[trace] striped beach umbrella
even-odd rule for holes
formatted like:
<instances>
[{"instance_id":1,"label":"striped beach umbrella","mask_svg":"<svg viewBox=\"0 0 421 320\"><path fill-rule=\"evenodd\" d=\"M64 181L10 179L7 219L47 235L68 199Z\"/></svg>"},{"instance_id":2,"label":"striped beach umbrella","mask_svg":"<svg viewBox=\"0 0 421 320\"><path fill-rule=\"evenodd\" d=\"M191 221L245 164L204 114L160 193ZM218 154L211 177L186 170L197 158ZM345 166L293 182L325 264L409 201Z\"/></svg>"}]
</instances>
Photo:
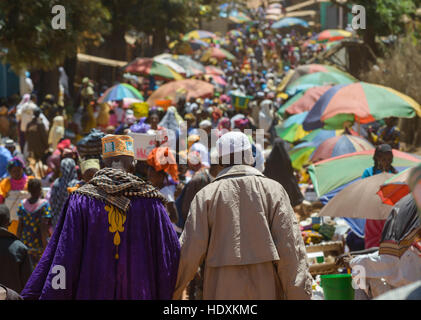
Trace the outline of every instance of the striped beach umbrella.
<instances>
[{"instance_id":1,"label":"striped beach umbrella","mask_svg":"<svg viewBox=\"0 0 421 320\"><path fill-rule=\"evenodd\" d=\"M98 99L98 103L102 103L110 101L119 101L124 99L125 98L129 98L138 99L143 101L144 99L142 95L137 89L132 86L128 84L117 84L105 91L102 96Z\"/></svg>"},{"instance_id":2,"label":"striped beach umbrella","mask_svg":"<svg viewBox=\"0 0 421 320\"><path fill-rule=\"evenodd\" d=\"M346 85L338 85L333 87L322 96L310 111L303 124L305 130L313 130L318 128L335 129L343 128L345 122L349 121L364 124L391 117L404 118L412 118L416 116L421 116L421 108L419 104L411 98L391 88L362 82Z\"/></svg>"}]
</instances>

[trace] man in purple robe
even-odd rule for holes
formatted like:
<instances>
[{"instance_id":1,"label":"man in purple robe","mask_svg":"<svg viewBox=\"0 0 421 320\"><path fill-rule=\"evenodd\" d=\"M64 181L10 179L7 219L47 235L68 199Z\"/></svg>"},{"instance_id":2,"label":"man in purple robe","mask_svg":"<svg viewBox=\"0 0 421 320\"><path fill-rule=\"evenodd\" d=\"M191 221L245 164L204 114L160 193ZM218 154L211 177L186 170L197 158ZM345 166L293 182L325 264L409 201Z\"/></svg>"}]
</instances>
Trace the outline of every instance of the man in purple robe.
<instances>
[{"instance_id":1,"label":"man in purple robe","mask_svg":"<svg viewBox=\"0 0 421 320\"><path fill-rule=\"evenodd\" d=\"M178 239L165 208L163 196L150 184L131 174L134 169L133 141L130 136L108 136L102 139L105 168L97 172L92 180L74 192L65 204L54 233L40 261L21 294L24 299L172 299L178 269L180 248Z\"/></svg>"}]
</instances>

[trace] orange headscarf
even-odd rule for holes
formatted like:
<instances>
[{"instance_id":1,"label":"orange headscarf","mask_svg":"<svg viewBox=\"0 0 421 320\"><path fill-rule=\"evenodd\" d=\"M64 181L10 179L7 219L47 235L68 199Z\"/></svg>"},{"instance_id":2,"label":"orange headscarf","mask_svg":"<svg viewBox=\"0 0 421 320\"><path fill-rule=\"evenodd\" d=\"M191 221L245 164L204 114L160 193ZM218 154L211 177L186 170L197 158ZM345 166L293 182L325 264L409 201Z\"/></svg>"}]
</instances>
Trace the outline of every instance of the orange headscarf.
<instances>
[{"instance_id":1,"label":"orange headscarf","mask_svg":"<svg viewBox=\"0 0 421 320\"><path fill-rule=\"evenodd\" d=\"M153 149L148 156L147 160L147 164L151 166L158 172L163 171L170 175L174 181L178 182L178 167L176 163L175 158L173 154L168 147L159 147Z\"/></svg>"}]
</instances>

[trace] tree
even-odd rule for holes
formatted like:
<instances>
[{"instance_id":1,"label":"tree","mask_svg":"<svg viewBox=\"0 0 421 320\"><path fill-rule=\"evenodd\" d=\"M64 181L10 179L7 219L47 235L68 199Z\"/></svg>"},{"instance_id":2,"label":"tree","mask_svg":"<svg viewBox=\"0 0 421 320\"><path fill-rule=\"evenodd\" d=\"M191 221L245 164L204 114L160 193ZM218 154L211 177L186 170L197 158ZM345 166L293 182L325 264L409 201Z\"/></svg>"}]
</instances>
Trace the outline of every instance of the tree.
<instances>
[{"instance_id":1,"label":"tree","mask_svg":"<svg viewBox=\"0 0 421 320\"><path fill-rule=\"evenodd\" d=\"M21 0L1 0L0 5L0 47L6 48L5 60L16 70L22 69L41 70L41 78L45 78L46 82L50 84L52 88L39 88L40 93L50 92L57 94L58 80L57 67L63 64L66 58L75 57L78 49L92 42L100 43L103 34L108 30L109 13L102 5L101 0L63 0L59 1L51 0L39 0L28 2ZM52 26L52 19L56 16L52 12L52 8L58 4L64 6L65 10L66 24L64 30L55 30ZM48 72L56 73L52 78L48 76Z\"/></svg>"},{"instance_id":2,"label":"tree","mask_svg":"<svg viewBox=\"0 0 421 320\"><path fill-rule=\"evenodd\" d=\"M351 0L347 1L339 0L332 0L332 2L345 8L349 12L350 7L354 5L360 5L364 7L366 11L366 30L360 30L359 33L363 36L364 42L370 46L376 54L379 54L380 52L375 40L377 36L400 35L405 31L404 21L402 21L402 16L414 16L418 5L420 4L420 0Z\"/></svg>"}]
</instances>

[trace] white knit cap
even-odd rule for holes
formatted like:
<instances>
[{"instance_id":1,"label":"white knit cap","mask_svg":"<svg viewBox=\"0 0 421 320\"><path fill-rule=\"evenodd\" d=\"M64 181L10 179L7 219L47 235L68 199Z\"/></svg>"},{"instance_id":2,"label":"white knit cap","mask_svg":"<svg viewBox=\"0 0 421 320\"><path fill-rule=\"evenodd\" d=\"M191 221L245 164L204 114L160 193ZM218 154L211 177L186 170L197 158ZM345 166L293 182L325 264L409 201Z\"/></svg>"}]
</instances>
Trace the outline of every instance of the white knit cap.
<instances>
[{"instance_id":1,"label":"white knit cap","mask_svg":"<svg viewBox=\"0 0 421 320\"><path fill-rule=\"evenodd\" d=\"M252 148L251 144L248 138L244 133L237 131L232 131L227 133L222 136L217 140L216 145L218 152L219 157L223 157L230 154L241 152L248 150Z\"/></svg>"}]
</instances>

